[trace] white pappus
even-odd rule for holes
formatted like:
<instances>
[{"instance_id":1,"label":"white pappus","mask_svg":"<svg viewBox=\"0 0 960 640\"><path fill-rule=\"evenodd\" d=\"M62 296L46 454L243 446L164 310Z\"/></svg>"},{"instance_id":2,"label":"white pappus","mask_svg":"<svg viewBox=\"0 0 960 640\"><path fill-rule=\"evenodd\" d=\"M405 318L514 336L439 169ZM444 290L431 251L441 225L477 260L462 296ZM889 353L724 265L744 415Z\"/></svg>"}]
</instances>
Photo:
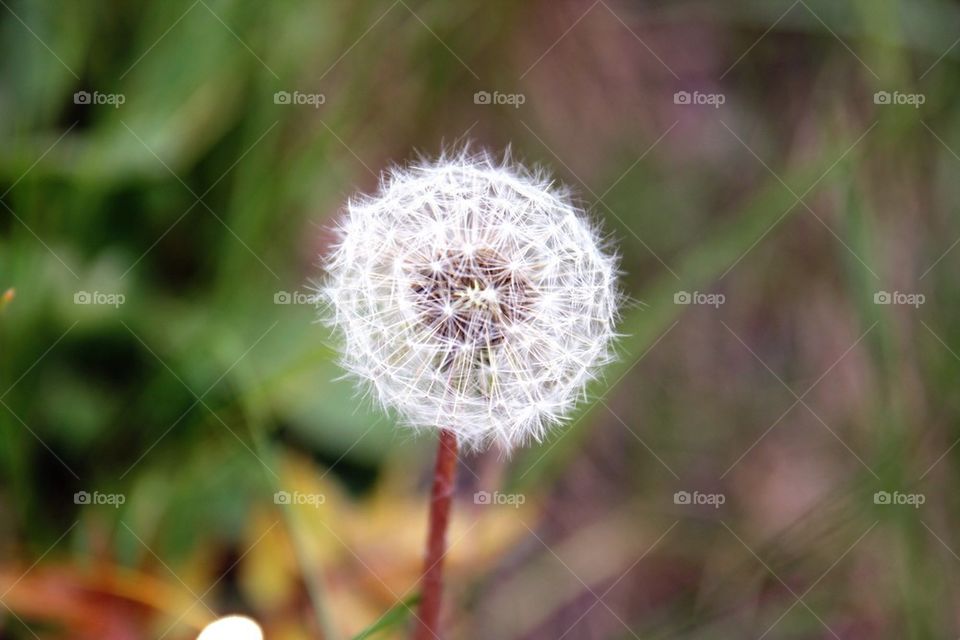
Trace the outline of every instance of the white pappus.
<instances>
[{"instance_id":1,"label":"white pappus","mask_svg":"<svg viewBox=\"0 0 960 640\"><path fill-rule=\"evenodd\" d=\"M556 186L543 172L529 170L506 158L500 163L486 153L459 152L384 173L378 193L350 200L339 225L339 237L326 260L321 295L330 309L327 318L342 337L342 365L368 385L383 406L396 411L409 427L451 429L465 447L480 448L495 442L508 451L532 440L539 441L569 414L600 367L611 359L618 303L617 258L564 189Z\"/></svg>"}]
</instances>

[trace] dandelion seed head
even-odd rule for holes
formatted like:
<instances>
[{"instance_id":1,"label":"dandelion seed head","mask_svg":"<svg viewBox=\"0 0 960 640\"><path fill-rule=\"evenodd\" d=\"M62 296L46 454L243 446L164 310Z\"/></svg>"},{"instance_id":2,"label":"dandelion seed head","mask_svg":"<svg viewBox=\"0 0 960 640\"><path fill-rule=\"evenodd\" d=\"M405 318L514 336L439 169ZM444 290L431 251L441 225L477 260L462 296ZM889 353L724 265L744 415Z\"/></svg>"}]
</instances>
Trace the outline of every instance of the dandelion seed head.
<instances>
[{"instance_id":1,"label":"dandelion seed head","mask_svg":"<svg viewBox=\"0 0 960 640\"><path fill-rule=\"evenodd\" d=\"M343 337L342 366L366 383L383 406L396 411L409 427L452 429L466 447L480 448L497 441L505 450L541 438L568 415L600 367L610 360L618 302L615 256L605 248L599 233L565 191L540 172L530 171L506 159L499 163L487 154L460 153L386 172L376 194L350 200L340 227L339 239L326 261L326 280L320 290L331 311L328 318Z\"/></svg>"},{"instance_id":2,"label":"dandelion seed head","mask_svg":"<svg viewBox=\"0 0 960 640\"><path fill-rule=\"evenodd\" d=\"M232 615L220 618L206 626L196 640L263 640L263 634L259 625L251 619L244 616Z\"/></svg>"}]
</instances>

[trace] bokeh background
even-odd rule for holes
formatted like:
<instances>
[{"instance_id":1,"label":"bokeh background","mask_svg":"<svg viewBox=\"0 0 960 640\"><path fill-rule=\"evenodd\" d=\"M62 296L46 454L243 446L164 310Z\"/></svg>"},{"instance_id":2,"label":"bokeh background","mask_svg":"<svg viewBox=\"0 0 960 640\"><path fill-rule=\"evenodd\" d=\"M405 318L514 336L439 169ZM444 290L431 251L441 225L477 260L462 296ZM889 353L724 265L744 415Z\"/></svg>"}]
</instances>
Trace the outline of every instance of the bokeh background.
<instances>
[{"instance_id":1,"label":"bokeh background","mask_svg":"<svg viewBox=\"0 0 960 640\"><path fill-rule=\"evenodd\" d=\"M451 637L508 639L667 638L953 638L960 635L960 506L957 495L960 428L960 217L960 4L929 0L629 1L625 0L477 1L1 0L0 22L0 638L190 639L216 615L243 611L263 623L268 639L405 637L416 595L434 441L399 430L338 376L335 339L317 321L309 284L330 241L329 227L349 194L375 189L382 168L467 142L547 167L573 188L621 249L625 293L619 356L567 426L542 444L506 457L495 451L462 458L450 543L446 622Z\"/></svg>"}]
</instances>

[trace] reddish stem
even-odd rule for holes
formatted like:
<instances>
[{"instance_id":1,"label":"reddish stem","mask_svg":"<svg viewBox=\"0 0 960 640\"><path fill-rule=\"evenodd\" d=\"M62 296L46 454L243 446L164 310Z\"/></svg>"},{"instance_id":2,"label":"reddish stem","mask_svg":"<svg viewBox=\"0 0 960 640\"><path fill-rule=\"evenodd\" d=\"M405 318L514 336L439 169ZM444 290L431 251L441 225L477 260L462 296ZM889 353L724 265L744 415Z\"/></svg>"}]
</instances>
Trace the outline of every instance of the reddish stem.
<instances>
[{"instance_id":1,"label":"reddish stem","mask_svg":"<svg viewBox=\"0 0 960 640\"><path fill-rule=\"evenodd\" d=\"M442 582L442 563L446 550L446 539L457 459L458 444L456 436L451 430L441 430L437 452L431 496L428 537L422 582L420 605L413 636L414 640L436 640L441 637L439 631L439 622L441 610Z\"/></svg>"}]
</instances>

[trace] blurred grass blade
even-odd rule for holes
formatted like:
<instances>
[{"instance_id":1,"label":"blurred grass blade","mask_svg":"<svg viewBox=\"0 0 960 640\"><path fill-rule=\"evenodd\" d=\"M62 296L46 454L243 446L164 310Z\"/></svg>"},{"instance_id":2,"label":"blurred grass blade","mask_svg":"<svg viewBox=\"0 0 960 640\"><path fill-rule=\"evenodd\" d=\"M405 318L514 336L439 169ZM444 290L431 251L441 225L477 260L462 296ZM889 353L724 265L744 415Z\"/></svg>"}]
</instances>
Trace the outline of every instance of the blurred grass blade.
<instances>
[{"instance_id":1,"label":"blurred grass blade","mask_svg":"<svg viewBox=\"0 0 960 640\"><path fill-rule=\"evenodd\" d=\"M404 623L408 618L412 608L418 604L420 598L419 594L417 594L398 603L392 607L375 623L357 635L352 638L352 640L365 640L373 637L377 634L388 629L395 627Z\"/></svg>"}]
</instances>

